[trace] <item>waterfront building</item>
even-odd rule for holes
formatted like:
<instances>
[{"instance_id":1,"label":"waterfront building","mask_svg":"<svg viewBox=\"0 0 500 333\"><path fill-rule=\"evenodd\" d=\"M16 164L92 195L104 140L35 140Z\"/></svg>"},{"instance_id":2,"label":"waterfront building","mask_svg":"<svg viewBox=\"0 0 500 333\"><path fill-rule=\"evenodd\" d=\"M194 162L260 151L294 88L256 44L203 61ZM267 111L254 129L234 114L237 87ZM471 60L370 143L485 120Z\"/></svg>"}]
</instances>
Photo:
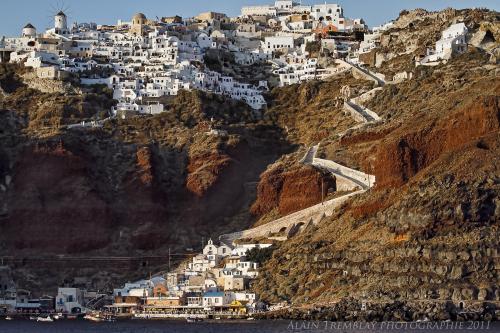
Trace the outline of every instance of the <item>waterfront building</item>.
<instances>
[{"instance_id":1,"label":"waterfront building","mask_svg":"<svg viewBox=\"0 0 500 333\"><path fill-rule=\"evenodd\" d=\"M57 294L56 299L56 311L66 313L81 313L85 312L85 307L83 306L84 300L84 292L78 288L72 288L60 287Z\"/></svg>"}]
</instances>

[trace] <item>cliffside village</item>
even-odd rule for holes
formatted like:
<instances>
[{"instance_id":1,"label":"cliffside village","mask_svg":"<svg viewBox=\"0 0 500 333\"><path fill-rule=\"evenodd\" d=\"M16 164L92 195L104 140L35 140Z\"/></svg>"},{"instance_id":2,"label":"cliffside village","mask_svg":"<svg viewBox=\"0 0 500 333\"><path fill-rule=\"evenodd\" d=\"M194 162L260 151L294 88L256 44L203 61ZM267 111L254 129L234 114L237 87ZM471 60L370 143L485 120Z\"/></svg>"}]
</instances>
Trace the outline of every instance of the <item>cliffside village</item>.
<instances>
[{"instance_id":1,"label":"cliffside village","mask_svg":"<svg viewBox=\"0 0 500 333\"><path fill-rule=\"evenodd\" d=\"M48 79L63 79L74 73L83 85L103 84L114 90L113 97L119 102L110 112L112 116L129 113L154 114L163 112L165 108L158 100L162 96L176 95L181 89L199 89L245 102L255 111L267 106L262 93L269 89L267 80L263 80L255 85L237 81L232 77L208 69L204 62L205 54L212 52L230 52L238 66L249 66L266 63L272 65L272 73L279 77L279 86L294 84L315 79L323 79L349 69L344 62L322 65L310 45L319 43L322 53L327 53L329 59L344 59L350 64L362 64L366 55L381 42L381 34L393 25L388 23L370 30L362 19L350 19L344 16L343 8L337 4L303 5L291 0L278 0L272 5L243 7L240 16L231 18L222 13L206 12L192 18L176 16L153 20L140 13L134 15L130 21L118 21L116 25L98 25L94 23L74 23L69 28L67 15L61 11L54 16L54 26L41 34L31 23L25 26L20 37L1 39L0 48L3 61L22 63L27 67L34 68L38 77ZM468 30L463 23L452 26L444 32L441 40L417 63L422 64L435 63L450 56L454 52L464 52L467 46L465 38Z\"/></svg>"},{"instance_id":2,"label":"cliffside village","mask_svg":"<svg viewBox=\"0 0 500 333\"><path fill-rule=\"evenodd\" d=\"M364 63L367 54L380 44L383 32L391 28L392 22L369 30L362 19L345 18L343 8L336 4L304 5L288 0L278 0L272 5L243 7L240 16L231 18L222 13L208 12L189 19L176 16L152 20L140 13L134 15L130 21L118 21L116 25L98 25L94 23L75 23L69 28L66 13L60 12L54 16L54 27L40 34L32 24L26 24L20 37L2 39L0 43L1 60L20 63L33 68L39 78L57 80L76 75L82 85L105 85L113 90L113 96L118 102L110 112L110 117L121 116L128 114L156 114L166 111L159 99L165 96L176 95L181 89L198 89L245 102L255 111L266 107L264 92L270 88L265 80L255 85L236 81L234 78L208 69L204 63L206 54L215 51L230 52L239 66L251 66L257 64L270 64L281 86L294 84L316 79L323 79ZM0 313L61 313L65 315L78 315L99 309L115 316L146 318L194 317L205 318L209 316L245 317L266 308L251 291L251 281L258 276L258 264L248 259L248 252L258 248L267 248L272 244L215 244L211 239L201 253L193 257L190 262L175 271L149 277L114 290L112 295L75 288L61 287L55 297L31 299L29 292L18 290L7 269L0 267ZM416 59L416 65L434 65L456 53L465 52L467 47L467 27L461 22L446 29L435 47L420 59ZM321 52L327 51L330 59L336 60L325 66L321 65L319 59L312 56L311 43L319 44Z\"/></svg>"},{"instance_id":3,"label":"cliffside village","mask_svg":"<svg viewBox=\"0 0 500 333\"><path fill-rule=\"evenodd\" d=\"M256 251L270 247L272 243L254 244L245 244L234 246L221 243L217 245L210 239L201 252L194 256L174 271L159 274L136 282L126 283L123 287L114 289L112 294L88 291L84 288L60 287L56 296L47 296L34 299L29 291L18 290L8 268L0 265L0 314L35 315L58 314L62 317L77 317L87 315L91 320L102 319L104 314L118 318L137 318L150 319L173 318L207 318L216 316L223 318L246 318L257 312L265 310L266 306L260 303L255 293L249 291L251 281L258 276L258 263L249 260L247 256L251 250Z\"/></svg>"}]
</instances>

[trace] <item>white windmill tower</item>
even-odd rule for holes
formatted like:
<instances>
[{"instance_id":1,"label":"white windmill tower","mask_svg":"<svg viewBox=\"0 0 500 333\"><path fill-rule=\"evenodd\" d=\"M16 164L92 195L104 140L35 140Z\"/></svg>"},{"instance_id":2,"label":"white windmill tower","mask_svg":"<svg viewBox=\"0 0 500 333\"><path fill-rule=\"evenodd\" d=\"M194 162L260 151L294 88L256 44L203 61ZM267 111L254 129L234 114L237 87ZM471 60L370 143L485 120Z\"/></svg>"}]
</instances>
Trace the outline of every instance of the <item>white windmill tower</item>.
<instances>
[{"instance_id":1,"label":"white windmill tower","mask_svg":"<svg viewBox=\"0 0 500 333\"><path fill-rule=\"evenodd\" d=\"M64 35L68 33L67 18L66 14L61 10L54 17L54 25L55 31L57 34Z\"/></svg>"}]
</instances>

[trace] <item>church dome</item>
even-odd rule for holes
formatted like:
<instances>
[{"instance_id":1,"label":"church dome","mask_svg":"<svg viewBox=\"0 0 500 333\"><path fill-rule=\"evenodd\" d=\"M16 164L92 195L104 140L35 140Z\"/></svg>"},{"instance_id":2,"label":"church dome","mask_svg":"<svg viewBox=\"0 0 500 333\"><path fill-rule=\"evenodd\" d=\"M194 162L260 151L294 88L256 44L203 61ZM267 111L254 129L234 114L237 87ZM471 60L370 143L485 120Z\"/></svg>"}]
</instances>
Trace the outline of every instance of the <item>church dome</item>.
<instances>
[{"instance_id":1,"label":"church dome","mask_svg":"<svg viewBox=\"0 0 500 333\"><path fill-rule=\"evenodd\" d=\"M134 19L146 19L146 16L142 13L138 13L134 15L133 18Z\"/></svg>"},{"instance_id":2,"label":"church dome","mask_svg":"<svg viewBox=\"0 0 500 333\"><path fill-rule=\"evenodd\" d=\"M137 25L142 25L146 24L147 19L145 15L142 13L138 13L134 15L132 19L132 24Z\"/></svg>"}]
</instances>

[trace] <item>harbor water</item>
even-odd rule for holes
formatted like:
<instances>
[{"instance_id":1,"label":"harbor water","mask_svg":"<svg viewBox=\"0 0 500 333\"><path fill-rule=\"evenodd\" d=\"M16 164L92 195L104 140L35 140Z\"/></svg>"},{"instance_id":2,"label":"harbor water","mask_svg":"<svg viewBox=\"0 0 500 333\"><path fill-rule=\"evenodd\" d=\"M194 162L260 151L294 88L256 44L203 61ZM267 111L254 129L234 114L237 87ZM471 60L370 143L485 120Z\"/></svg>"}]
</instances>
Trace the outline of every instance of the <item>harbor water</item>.
<instances>
[{"instance_id":1,"label":"harbor water","mask_svg":"<svg viewBox=\"0 0 500 333\"><path fill-rule=\"evenodd\" d=\"M299 332L350 332L354 333L369 332L426 332L451 332L455 333L468 332L500 332L500 323L467 322L459 323L438 323L432 326L427 326L427 323L401 323L397 324L391 323L340 323L289 321L285 320L275 321L209 321L190 323L180 320L176 321L134 320L100 323L81 320L64 320L47 323L24 320L15 320L9 321L0 319L0 333L178 333L249 333L253 332L264 333Z\"/></svg>"}]
</instances>

